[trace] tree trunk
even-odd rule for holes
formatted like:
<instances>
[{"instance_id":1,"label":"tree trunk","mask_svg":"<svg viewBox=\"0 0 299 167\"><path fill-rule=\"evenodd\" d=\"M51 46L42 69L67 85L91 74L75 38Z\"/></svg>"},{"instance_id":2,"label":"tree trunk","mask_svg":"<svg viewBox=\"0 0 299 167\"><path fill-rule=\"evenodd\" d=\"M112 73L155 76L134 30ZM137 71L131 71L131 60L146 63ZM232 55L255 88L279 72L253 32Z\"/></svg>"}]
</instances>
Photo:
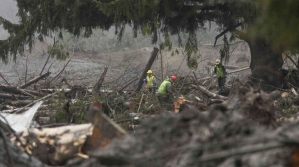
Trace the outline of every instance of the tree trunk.
<instances>
[{"instance_id":1,"label":"tree trunk","mask_svg":"<svg viewBox=\"0 0 299 167\"><path fill-rule=\"evenodd\" d=\"M284 78L280 70L281 69L283 65L282 52L273 50L266 41L265 39L259 39L255 38L248 41L247 41L249 45L251 53L251 60L250 67L252 71L252 79L254 83L258 83L263 90L273 90L273 89L281 87L283 83Z\"/></svg>"},{"instance_id":2,"label":"tree trunk","mask_svg":"<svg viewBox=\"0 0 299 167\"><path fill-rule=\"evenodd\" d=\"M262 89L266 91L270 91L280 87L283 85L284 77L284 76L281 71L283 64L282 51L276 50L272 48L270 43L264 38L262 38L250 36L245 33L238 31L234 32L239 36L240 39L242 39L248 43L251 53L251 59L250 68L252 72L252 79L253 83L257 85Z\"/></svg>"},{"instance_id":3,"label":"tree trunk","mask_svg":"<svg viewBox=\"0 0 299 167\"><path fill-rule=\"evenodd\" d=\"M147 72L151 67L154 61L155 60L159 50L158 48L154 47L154 50L152 51L150 59L149 59L147 64L140 78L139 79L138 85L137 86L135 90L136 91L140 91L140 90L142 87L143 83L143 79L146 77L147 73Z\"/></svg>"}]
</instances>

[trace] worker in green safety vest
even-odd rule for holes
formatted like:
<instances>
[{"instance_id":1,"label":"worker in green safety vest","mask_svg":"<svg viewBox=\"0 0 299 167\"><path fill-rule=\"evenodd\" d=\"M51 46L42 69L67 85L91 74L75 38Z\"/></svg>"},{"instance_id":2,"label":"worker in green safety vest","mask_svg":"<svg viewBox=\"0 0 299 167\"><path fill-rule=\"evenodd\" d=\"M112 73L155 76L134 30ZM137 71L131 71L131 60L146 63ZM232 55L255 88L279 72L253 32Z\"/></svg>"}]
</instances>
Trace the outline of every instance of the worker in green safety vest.
<instances>
[{"instance_id":1,"label":"worker in green safety vest","mask_svg":"<svg viewBox=\"0 0 299 167\"><path fill-rule=\"evenodd\" d=\"M213 74L216 75L217 79L218 77L218 85L220 90L222 90L224 88L226 76L226 70L225 68L221 63L219 59L217 59L215 63L214 71Z\"/></svg>"},{"instance_id":2,"label":"worker in green safety vest","mask_svg":"<svg viewBox=\"0 0 299 167\"><path fill-rule=\"evenodd\" d=\"M147 77L143 80L147 85L147 89L148 87L149 92L154 94L156 90L156 81L154 76L152 70L148 70L147 75Z\"/></svg>"},{"instance_id":3,"label":"worker in green safety vest","mask_svg":"<svg viewBox=\"0 0 299 167\"><path fill-rule=\"evenodd\" d=\"M170 99L171 101L171 96L173 96L174 92L173 94L172 86L173 82L175 82L177 78L176 76L172 75L172 76L168 78L163 81L158 89L157 95L160 105L165 105L163 104L171 102Z\"/></svg>"}]
</instances>

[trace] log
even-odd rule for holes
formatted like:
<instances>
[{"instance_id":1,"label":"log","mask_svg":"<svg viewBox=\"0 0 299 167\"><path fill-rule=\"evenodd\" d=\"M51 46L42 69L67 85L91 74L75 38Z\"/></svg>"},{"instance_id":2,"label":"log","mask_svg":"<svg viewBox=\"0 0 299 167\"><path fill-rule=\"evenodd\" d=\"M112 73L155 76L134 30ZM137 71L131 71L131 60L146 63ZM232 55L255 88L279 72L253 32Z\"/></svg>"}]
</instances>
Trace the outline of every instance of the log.
<instances>
[{"instance_id":1,"label":"log","mask_svg":"<svg viewBox=\"0 0 299 167\"><path fill-rule=\"evenodd\" d=\"M193 87L197 88L205 94L210 97L215 98L221 99L224 100L229 99L227 97L219 95L215 93L211 92L205 88L199 85L190 85Z\"/></svg>"},{"instance_id":2,"label":"log","mask_svg":"<svg viewBox=\"0 0 299 167\"><path fill-rule=\"evenodd\" d=\"M55 93L50 94L39 99L35 100L31 102L25 106L24 107L11 110L4 110L1 112L8 113L20 113L28 109L29 107L30 106L31 106L36 103L43 100L50 98L52 96L57 94L59 92L55 92ZM0 97L1 99L1 95Z\"/></svg>"},{"instance_id":3,"label":"log","mask_svg":"<svg viewBox=\"0 0 299 167\"><path fill-rule=\"evenodd\" d=\"M157 56L159 49L155 47L154 46L154 50L152 51L150 59L148 61L147 65L146 65L144 70L140 78L137 86L135 90L136 91L140 91L140 90L142 87L143 83L143 79L146 78L147 73L148 69L149 71L153 63Z\"/></svg>"},{"instance_id":4,"label":"log","mask_svg":"<svg viewBox=\"0 0 299 167\"><path fill-rule=\"evenodd\" d=\"M0 153L0 166L3 167L30 167L45 167L45 165L35 158L30 156L24 152L19 148L15 145L11 143L7 137L6 137L2 131L1 129L0 132L0 148L1 146Z\"/></svg>"},{"instance_id":5,"label":"log","mask_svg":"<svg viewBox=\"0 0 299 167\"><path fill-rule=\"evenodd\" d=\"M227 69L231 69L231 70L235 69L239 69L239 67L238 66L226 65L222 65ZM210 66L215 66L215 64L210 62L206 63Z\"/></svg>"},{"instance_id":6,"label":"log","mask_svg":"<svg viewBox=\"0 0 299 167\"><path fill-rule=\"evenodd\" d=\"M44 93L35 92L37 91L28 90L18 89L20 88L9 86L0 86L0 90L4 91L4 92L17 94L26 95L32 96L33 95L38 96L42 96L43 94Z\"/></svg>"},{"instance_id":7,"label":"log","mask_svg":"<svg viewBox=\"0 0 299 167\"><path fill-rule=\"evenodd\" d=\"M240 72L251 68L247 67L245 68L244 68L237 70L226 73L229 74ZM216 75L215 77L211 76L213 77L208 77L198 80L200 82L205 81L209 79L216 78Z\"/></svg>"},{"instance_id":8,"label":"log","mask_svg":"<svg viewBox=\"0 0 299 167\"><path fill-rule=\"evenodd\" d=\"M0 93L0 98L5 99L11 99L26 100L31 98L28 96L24 96L18 95L20 96L16 95L13 95Z\"/></svg>"},{"instance_id":9,"label":"log","mask_svg":"<svg viewBox=\"0 0 299 167\"><path fill-rule=\"evenodd\" d=\"M25 88L39 81L39 80L43 79L47 77L52 73L50 72L48 72L35 78L20 86L20 88L24 89Z\"/></svg>"},{"instance_id":10,"label":"log","mask_svg":"<svg viewBox=\"0 0 299 167\"><path fill-rule=\"evenodd\" d=\"M75 125L64 126L55 128L44 128L38 129L36 128L27 130L23 132L17 136L11 138L11 142L18 146L22 150L28 154L39 159L40 161L45 163L49 165L64 165L66 162L68 160L75 157L79 153L81 153L81 148L85 142L87 136L91 136L93 127L91 123L87 124Z\"/></svg>"},{"instance_id":11,"label":"log","mask_svg":"<svg viewBox=\"0 0 299 167\"><path fill-rule=\"evenodd\" d=\"M227 97L219 95L215 93L211 92L205 88L199 85L199 83L197 82L197 84L198 85L193 85L191 86L196 87L205 94L209 96L210 97L216 98L224 100L228 99ZM196 80L197 81L199 80L197 78L195 72L193 72L193 74Z\"/></svg>"}]
</instances>

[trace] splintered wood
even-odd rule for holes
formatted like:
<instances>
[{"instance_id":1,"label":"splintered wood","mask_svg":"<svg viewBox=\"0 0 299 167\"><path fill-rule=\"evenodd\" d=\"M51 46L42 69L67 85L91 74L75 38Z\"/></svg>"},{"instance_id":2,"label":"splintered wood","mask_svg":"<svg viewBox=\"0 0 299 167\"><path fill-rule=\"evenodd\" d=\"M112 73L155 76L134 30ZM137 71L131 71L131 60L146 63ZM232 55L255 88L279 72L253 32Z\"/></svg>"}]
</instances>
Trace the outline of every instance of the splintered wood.
<instances>
[{"instance_id":1,"label":"splintered wood","mask_svg":"<svg viewBox=\"0 0 299 167\"><path fill-rule=\"evenodd\" d=\"M126 133L120 126L115 123L103 113L101 113L98 121L96 121L93 129L91 137L86 140L86 144L84 150L92 150L100 148L103 148L110 144L112 140L116 138L119 139L123 138L126 134Z\"/></svg>"},{"instance_id":2,"label":"splintered wood","mask_svg":"<svg viewBox=\"0 0 299 167\"><path fill-rule=\"evenodd\" d=\"M182 109L182 105L188 103L193 104L199 111L203 111L207 110L207 105L205 103L197 101L198 100L188 100L184 98L186 97L182 96L178 96L180 97L177 97L173 105L174 105L174 111L175 113L179 113Z\"/></svg>"}]
</instances>

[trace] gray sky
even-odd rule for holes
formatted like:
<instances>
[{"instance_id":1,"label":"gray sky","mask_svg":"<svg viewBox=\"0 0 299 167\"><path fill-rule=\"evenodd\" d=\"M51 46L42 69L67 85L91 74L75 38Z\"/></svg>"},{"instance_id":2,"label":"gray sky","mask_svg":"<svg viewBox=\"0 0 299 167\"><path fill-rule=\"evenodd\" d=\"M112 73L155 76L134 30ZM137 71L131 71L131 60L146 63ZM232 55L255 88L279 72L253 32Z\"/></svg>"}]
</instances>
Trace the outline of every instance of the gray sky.
<instances>
[{"instance_id":1,"label":"gray sky","mask_svg":"<svg viewBox=\"0 0 299 167\"><path fill-rule=\"evenodd\" d=\"M14 0L0 0L0 16L13 22L13 23L17 23L18 19L18 17L16 15L18 9L16 5L16 1ZM3 39L7 38L8 36L7 32L3 30L2 26L0 26L0 40Z\"/></svg>"}]
</instances>

